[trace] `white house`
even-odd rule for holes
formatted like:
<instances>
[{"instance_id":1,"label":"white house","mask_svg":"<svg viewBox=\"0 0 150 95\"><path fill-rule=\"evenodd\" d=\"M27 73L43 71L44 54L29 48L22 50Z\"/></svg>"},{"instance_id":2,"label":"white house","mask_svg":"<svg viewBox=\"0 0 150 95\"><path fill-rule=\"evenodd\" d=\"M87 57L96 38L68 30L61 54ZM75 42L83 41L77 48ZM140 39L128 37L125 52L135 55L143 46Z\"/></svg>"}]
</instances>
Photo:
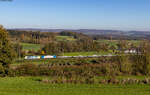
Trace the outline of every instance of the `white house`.
<instances>
[{"instance_id":1,"label":"white house","mask_svg":"<svg viewBox=\"0 0 150 95\"><path fill-rule=\"evenodd\" d=\"M124 53L136 53L138 52L134 49L130 49L132 50L125 50Z\"/></svg>"}]
</instances>

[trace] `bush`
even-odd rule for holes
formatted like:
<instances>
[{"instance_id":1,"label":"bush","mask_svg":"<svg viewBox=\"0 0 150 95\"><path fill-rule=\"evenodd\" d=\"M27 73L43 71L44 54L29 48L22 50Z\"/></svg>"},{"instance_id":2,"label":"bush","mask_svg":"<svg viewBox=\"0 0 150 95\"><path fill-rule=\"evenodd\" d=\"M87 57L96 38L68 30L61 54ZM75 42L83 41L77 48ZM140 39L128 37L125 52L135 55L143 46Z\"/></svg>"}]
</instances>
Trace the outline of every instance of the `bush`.
<instances>
[{"instance_id":1,"label":"bush","mask_svg":"<svg viewBox=\"0 0 150 95\"><path fill-rule=\"evenodd\" d=\"M5 69L1 64L0 66L0 76L4 76L5 74Z\"/></svg>"},{"instance_id":2,"label":"bush","mask_svg":"<svg viewBox=\"0 0 150 95\"><path fill-rule=\"evenodd\" d=\"M132 73L136 75L137 74L147 75L150 71L148 68L149 68L150 62L149 58L146 58L149 56L143 55L134 55L132 56L133 62L133 66L132 64L133 72Z\"/></svg>"}]
</instances>

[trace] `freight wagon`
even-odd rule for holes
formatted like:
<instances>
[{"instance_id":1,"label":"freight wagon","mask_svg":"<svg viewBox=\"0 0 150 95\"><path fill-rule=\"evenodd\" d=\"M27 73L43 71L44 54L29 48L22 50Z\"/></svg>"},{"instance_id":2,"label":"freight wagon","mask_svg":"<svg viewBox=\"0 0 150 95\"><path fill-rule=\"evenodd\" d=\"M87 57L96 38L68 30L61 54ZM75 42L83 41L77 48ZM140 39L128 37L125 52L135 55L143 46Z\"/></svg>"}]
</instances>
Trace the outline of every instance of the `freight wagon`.
<instances>
[{"instance_id":1,"label":"freight wagon","mask_svg":"<svg viewBox=\"0 0 150 95\"><path fill-rule=\"evenodd\" d=\"M56 56L46 55L48 56L41 56L41 59L47 59L56 58Z\"/></svg>"},{"instance_id":2,"label":"freight wagon","mask_svg":"<svg viewBox=\"0 0 150 95\"><path fill-rule=\"evenodd\" d=\"M25 56L25 59L28 60L41 59L49 59L56 58L56 56L47 55L45 56Z\"/></svg>"},{"instance_id":3,"label":"freight wagon","mask_svg":"<svg viewBox=\"0 0 150 95\"><path fill-rule=\"evenodd\" d=\"M38 56L25 56L25 59L33 60L34 59L40 59L42 57Z\"/></svg>"},{"instance_id":4,"label":"freight wagon","mask_svg":"<svg viewBox=\"0 0 150 95\"><path fill-rule=\"evenodd\" d=\"M54 56L50 55L40 56L25 56L26 61L27 60L38 59L47 59L60 58L88 58L101 57L108 57L117 56L115 55L107 54L109 55L99 55L85 56L80 56L82 55L78 56Z\"/></svg>"}]
</instances>

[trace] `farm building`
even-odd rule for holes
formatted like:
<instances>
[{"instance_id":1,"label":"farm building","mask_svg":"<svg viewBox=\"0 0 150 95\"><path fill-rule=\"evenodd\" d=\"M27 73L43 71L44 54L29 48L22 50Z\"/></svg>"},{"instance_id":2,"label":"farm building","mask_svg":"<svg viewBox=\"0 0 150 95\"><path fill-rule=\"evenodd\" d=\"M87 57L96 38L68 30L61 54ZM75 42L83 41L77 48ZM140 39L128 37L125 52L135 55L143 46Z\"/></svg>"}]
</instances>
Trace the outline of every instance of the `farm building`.
<instances>
[{"instance_id":1,"label":"farm building","mask_svg":"<svg viewBox=\"0 0 150 95\"><path fill-rule=\"evenodd\" d=\"M125 50L124 53L136 53L138 52L134 49L129 49L131 50Z\"/></svg>"}]
</instances>

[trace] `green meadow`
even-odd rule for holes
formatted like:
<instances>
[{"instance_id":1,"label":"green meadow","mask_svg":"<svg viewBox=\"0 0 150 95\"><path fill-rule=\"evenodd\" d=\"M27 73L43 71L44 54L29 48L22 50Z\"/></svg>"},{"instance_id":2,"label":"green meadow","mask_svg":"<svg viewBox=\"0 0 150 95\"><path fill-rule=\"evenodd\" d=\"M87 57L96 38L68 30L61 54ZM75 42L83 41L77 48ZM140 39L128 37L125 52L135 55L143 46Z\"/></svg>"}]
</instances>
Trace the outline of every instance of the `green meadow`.
<instances>
[{"instance_id":1,"label":"green meadow","mask_svg":"<svg viewBox=\"0 0 150 95\"><path fill-rule=\"evenodd\" d=\"M150 95L150 85L146 85L142 84L140 85L136 84L132 85L114 85L96 84L91 84L93 85L87 84L52 84L40 82L39 80L43 78L41 77L17 77L9 78L11 77L7 77L5 78L0 78L0 95Z\"/></svg>"},{"instance_id":2,"label":"green meadow","mask_svg":"<svg viewBox=\"0 0 150 95\"><path fill-rule=\"evenodd\" d=\"M56 36L57 41L75 41L77 39L75 39L71 36Z\"/></svg>"},{"instance_id":3,"label":"green meadow","mask_svg":"<svg viewBox=\"0 0 150 95\"><path fill-rule=\"evenodd\" d=\"M112 52L110 51L105 52L107 51L101 51L99 52L79 52L65 53L62 55L67 56L86 56L99 55L105 55L112 54Z\"/></svg>"},{"instance_id":4,"label":"green meadow","mask_svg":"<svg viewBox=\"0 0 150 95\"><path fill-rule=\"evenodd\" d=\"M21 43L22 47L23 45L23 50L32 50L36 51L40 50L41 46L40 44L35 44L25 43Z\"/></svg>"}]
</instances>

